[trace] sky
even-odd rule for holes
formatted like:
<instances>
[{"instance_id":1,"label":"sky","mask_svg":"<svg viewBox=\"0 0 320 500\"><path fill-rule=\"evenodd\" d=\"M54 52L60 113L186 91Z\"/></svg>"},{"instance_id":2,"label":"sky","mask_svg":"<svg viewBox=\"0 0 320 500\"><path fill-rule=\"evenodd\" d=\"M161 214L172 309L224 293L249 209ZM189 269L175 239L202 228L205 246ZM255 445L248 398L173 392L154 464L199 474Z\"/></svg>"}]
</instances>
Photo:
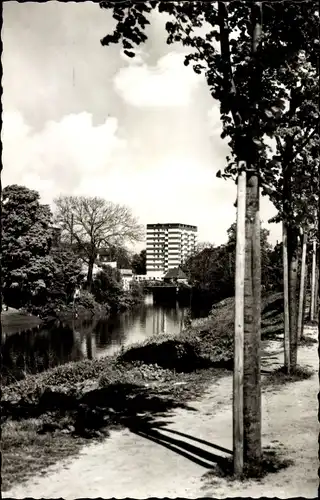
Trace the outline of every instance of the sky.
<instances>
[{"instance_id":1,"label":"sky","mask_svg":"<svg viewBox=\"0 0 320 500\"><path fill-rule=\"evenodd\" d=\"M178 44L167 46L163 15L153 15L151 25L148 29L148 42L138 50L136 59L128 59L119 46L102 47L100 41L114 26L111 14L92 2L76 3L72 2L20 3L11 1L3 3L3 20L2 37L3 93L2 160L3 164L2 185L15 184L24 185L39 192L42 202L54 206L53 199L62 194L96 196L129 206L141 223L176 222L198 226L198 240L219 245L227 241L227 230L236 218L236 187L234 182L216 178L216 172L226 166L226 157L229 152L227 141L220 138L221 130L218 105L211 97L205 79L183 65L184 49ZM270 244L281 239L281 226L266 223L277 211L266 198L261 198L261 218L270 232ZM142 249L146 243L142 242L135 249Z\"/></svg>"}]
</instances>

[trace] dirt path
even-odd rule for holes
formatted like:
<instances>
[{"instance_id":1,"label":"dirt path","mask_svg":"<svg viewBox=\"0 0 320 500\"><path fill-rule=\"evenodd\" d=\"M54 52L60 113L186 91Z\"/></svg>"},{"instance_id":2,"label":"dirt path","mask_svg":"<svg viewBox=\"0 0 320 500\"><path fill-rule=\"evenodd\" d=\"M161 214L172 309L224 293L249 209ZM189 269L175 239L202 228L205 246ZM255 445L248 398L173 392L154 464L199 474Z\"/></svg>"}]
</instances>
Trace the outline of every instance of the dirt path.
<instances>
[{"instance_id":1,"label":"dirt path","mask_svg":"<svg viewBox=\"0 0 320 500\"><path fill-rule=\"evenodd\" d=\"M151 431L147 436L126 430L113 432L105 442L86 447L76 459L62 462L48 469L44 476L39 476L4 493L2 497L65 498L63 499L110 497L122 498L173 497L195 498L212 496L218 498L237 496L259 497L264 496L284 498L301 496L314 499L317 495L318 481L317 473L318 467L318 420L317 416L318 372L312 378L273 389L269 387L264 391L262 399L263 413L263 446L278 441L284 446L286 457L294 460L294 465L276 474L270 475L260 481L236 482L232 483L220 478L215 478L209 482L203 477L213 463L232 449L232 412L231 403L232 377L228 376L208 388L201 400L189 404L191 410L180 409L162 417L167 427ZM319 369L317 344L299 348L299 364ZM272 358L272 364L281 362L281 345L275 341L269 347L264 359ZM309 335L317 338L317 329L309 328ZM207 444L197 442L192 437L204 440Z\"/></svg>"}]
</instances>

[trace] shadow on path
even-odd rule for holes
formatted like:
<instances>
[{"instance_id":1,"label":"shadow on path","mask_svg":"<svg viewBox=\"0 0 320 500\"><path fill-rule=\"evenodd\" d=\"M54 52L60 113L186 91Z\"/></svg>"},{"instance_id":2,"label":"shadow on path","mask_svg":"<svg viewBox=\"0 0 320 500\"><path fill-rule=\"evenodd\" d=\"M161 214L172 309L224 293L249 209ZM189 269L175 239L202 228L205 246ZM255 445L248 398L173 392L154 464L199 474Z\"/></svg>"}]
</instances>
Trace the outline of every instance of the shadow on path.
<instances>
[{"instance_id":1,"label":"shadow on path","mask_svg":"<svg viewBox=\"0 0 320 500\"><path fill-rule=\"evenodd\" d=\"M140 422L136 421L128 425L129 430L133 433L161 445L174 452L181 455L195 463L208 469L212 469L216 464L223 468L227 465L228 460L224 457L208 451L187 442L181 439L177 439L160 432L160 430L183 437L216 449L224 453L232 455L232 452L222 447L206 441L181 432L165 428L166 422L155 423L153 426L147 423Z\"/></svg>"},{"instance_id":2,"label":"shadow on path","mask_svg":"<svg viewBox=\"0 0 320 500\"><path fill-rule=\"evenodd\" d=\"M225 453L232 455L232 451L229 450L223 447L214 444L199 438L194 437L188 434L183 433L178 431L166 428L165 431L166 432L178 435L200 443L214 448ZM160 423L157 422L154 426L154 427L162 429L166 424Z\"/></svg>"},{"instance_id":3,"label":"shadow on path","mask_svg":"<svg viewBox=\"0 0 320 500\"><path fill-rule=\"evenodd\" d=\"M128 423L135 422L153 422L155 418L167 417L173 411L178 408L188 411L196 411L196 409L182 402L178 402L169 396L158 396L157 391L137 384L123 383L115 383L101 388L90 390L83 394L80 390L73 393L50 387L46 387L40 395L34 394L30 397L22 397L18 400L1 401L1 423L9 418L16 420L30 418L43 418L43 425L38 432L44 433L67 427L73 426L75 434L87 437L95 436L99 430L119 425L123 427L129 427Z\"/></svg>"}]
</instances>

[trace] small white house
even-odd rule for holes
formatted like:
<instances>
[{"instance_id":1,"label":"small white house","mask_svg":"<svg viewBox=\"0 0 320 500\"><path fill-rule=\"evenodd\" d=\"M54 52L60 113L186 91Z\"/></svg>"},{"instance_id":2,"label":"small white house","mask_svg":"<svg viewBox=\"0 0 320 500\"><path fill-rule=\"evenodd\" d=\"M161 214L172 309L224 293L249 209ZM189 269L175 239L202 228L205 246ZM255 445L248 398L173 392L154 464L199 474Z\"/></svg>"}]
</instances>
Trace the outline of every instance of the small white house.
<instances>
[{"instance_id":1,"label":"small white house","mask_svg":"<svg viewBox=\"0 0 320 500\"><path fill-rule=\"evenodd\" d=\"M130 283L132 282L133 278L133 273L131 269L119 269L123 281L123 285L125 290L129 290L130 288Z\"/></svg>"},{"instance_id":2,"label":"small white house","mask_svg":"<svg viewBox=\"0 0 320 500\"><path fill-rule=\"evenodd\" d=\"M102 271L102 268L95 264L93 266L93 277L94 279L98 272ZM84 263L82 265L82 269L81 273L86 276L88 272L88 264Z\"/></svg>"},{"instance_id":3,"label":"small white house","mask_svg":"<svg viewBox=\"0 0 320 500\"><path fill-rule=\"evenodd\" d=\"M147 271L147 278L148 280L157 281L162 281L163 278L165 273L164 272L163 270L158 270L160 271Z\"/></svg>"},{"instance_id":4,"label":"small white house","mask_svg":"<svg viewBox=\"0 0 320 500\"><path fill-rule=\"evenodd\" d=\"M114 269L118 268L117 267L117 262L115 261L109 261L111 262L105 261L101 261L101 262L103 265L108 266Z\"/></svg>"},{"instance_id":5,"label":"small white house","mask_svg":"<svg viewBox=\"0 0 320 500\"><path fill-rule=\"evenodd\" d=\"M133 279L139 282L146 281L148 279L147 275L133 275Z\"/></svg>"}]
</instances>

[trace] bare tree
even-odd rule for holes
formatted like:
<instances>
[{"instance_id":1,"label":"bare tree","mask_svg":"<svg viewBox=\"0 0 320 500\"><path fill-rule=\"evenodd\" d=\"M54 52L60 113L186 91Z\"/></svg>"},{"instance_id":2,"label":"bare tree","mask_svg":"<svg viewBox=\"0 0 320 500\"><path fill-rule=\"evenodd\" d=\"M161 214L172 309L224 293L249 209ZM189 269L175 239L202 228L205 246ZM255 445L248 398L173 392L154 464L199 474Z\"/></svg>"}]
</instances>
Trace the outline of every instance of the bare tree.
<instances>
[{"instance_id":1,"label":"bare tree","mask_svg":"<svg viewBox=\"0 0 320 500\"><path fill-rule=\"evenodd\" d=\"M68 241L75 241L84 261L88 264L87 285L90 290L93 276L93 267L101 247L112 246L112 247L124 245L127 242L141 241L143 237L143 228L138 222L128 207L118 204L96 197L70 196L61 196L55 200L56 209L55 214L55 222L61 226L62 230L62 236Z\"/></svg>"},{"instance_id":2,"label":"bare tree","mask_svg":"<svg viewBox=\"0 0 320 500\"><path fill-rule=\"evenodd\" d=\"M198 242L196 246L195 251L194 253L197 254L204 250L209 249L211 249L215 247L215 245L213 243L206 241L202 242Z\"/></svg>"}]
</instances>

